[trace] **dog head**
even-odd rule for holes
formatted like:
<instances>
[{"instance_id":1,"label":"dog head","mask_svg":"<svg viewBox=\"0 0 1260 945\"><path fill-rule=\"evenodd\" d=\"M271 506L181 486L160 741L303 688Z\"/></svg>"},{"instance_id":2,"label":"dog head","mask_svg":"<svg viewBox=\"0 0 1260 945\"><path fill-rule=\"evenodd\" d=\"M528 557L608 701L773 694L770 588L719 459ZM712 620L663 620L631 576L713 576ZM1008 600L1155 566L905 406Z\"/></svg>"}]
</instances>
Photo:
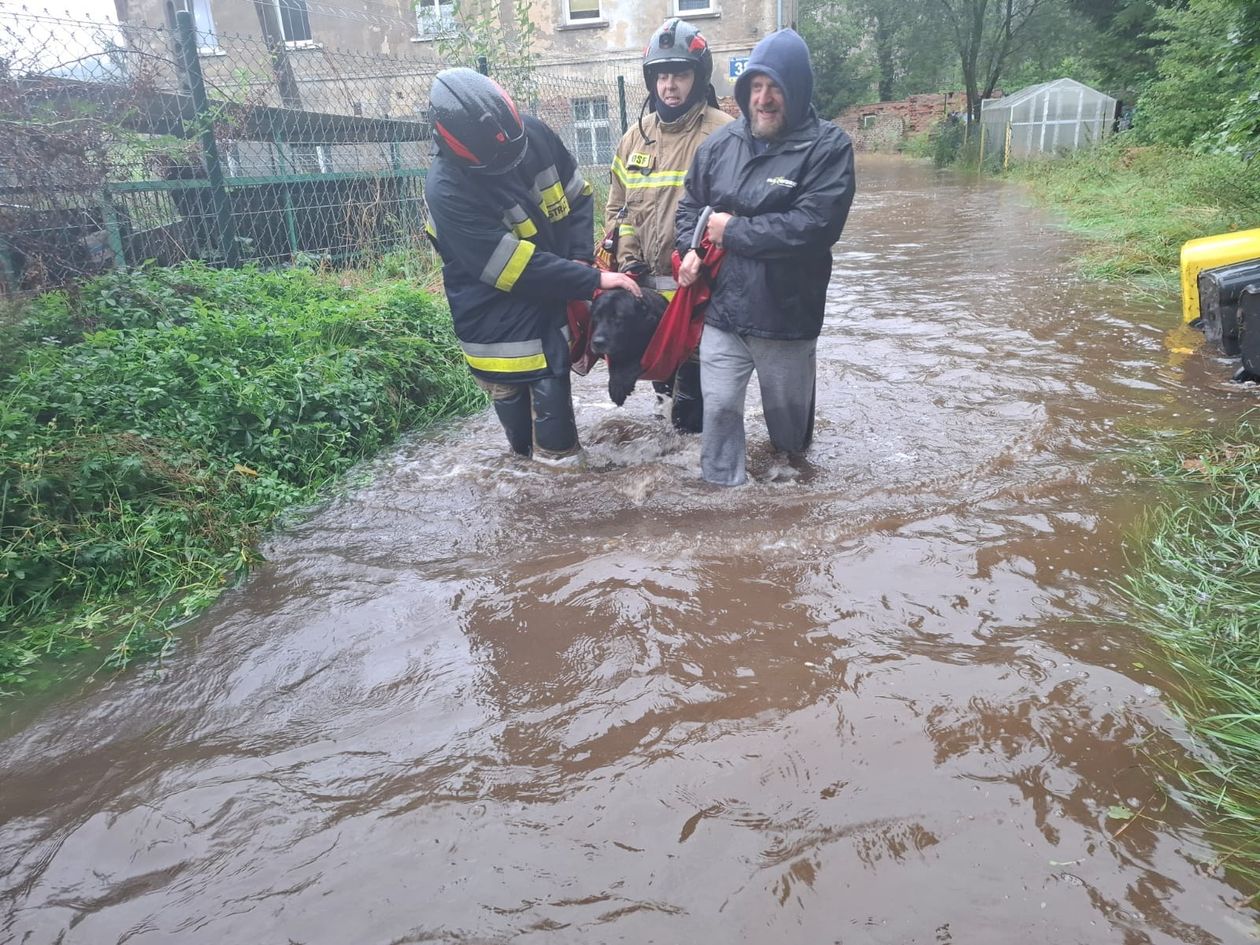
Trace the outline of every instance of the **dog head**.
<instances>
[{"instance_id":1,"label":"dog head","mask_svg":"<svg viewBox=\"0 0 1260 945\"><path fill-rule=\"evenodd\" d=\"M659 292L644 288L640 299L626 289L614 289L601 292L591 305L591 351L605 356L609 367L609 392L614 402L621 407L637 381L643 355L657 328L668 303Z\"/></svg>"},{"instance_id":2,"label":"dog head","mask_svg":"<svg viewBox=\"0 0 1260 945\"><path fill-rule=\"evenodd\" d=\"M591 305L591 349L594 353L605 355L610 363L621 362L630 359L637 363L641 358L657 327L667 304L663 296L651 289L643 289L643 298L636 298L630 291L623 289L613 289L600 292Z\"/></svg>"}]
</instances>

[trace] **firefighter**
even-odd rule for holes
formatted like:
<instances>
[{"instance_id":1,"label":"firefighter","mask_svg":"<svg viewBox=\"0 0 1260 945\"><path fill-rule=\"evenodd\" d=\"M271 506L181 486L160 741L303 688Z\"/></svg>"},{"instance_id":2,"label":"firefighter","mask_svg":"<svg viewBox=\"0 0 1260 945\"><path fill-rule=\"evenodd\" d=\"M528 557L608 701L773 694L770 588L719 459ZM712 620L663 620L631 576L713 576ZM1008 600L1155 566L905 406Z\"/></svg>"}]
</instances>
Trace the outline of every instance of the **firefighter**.
<instances>
[{"instance_id":1,"label":"firefighter","mask_svg":"<svg viewBox=\"0 0 1260 945\"><path fill-rule=\"evenodd\" d=\"M711 85L712 53L697 29L682 19L671 18L654 32L645 51L642 68L648 94L639 120L621 139L613 162L606 218L610 222L622 213L617 233L617 267L671 297L677 286L672 277L671 259L675 240L675 212L681 195L685 173L702 141L713 131L733 119L716 107L716 97ZM675 429L696 434L702 429L703 407L700 392L698 359L692 358L680 367L672 383L657 384L658 394L673 394L671 417Z\"/></svg>"},{"instance_id":2,"label":"firefighter","mask_svg":"<svg viewBox=\"0 0 1260 945\"><path fill-rule=\"evenodd\" d=\"M571 395L566 310L568 300L590 299L598 288L625 288L641 296L637 283L627 274L593 269L593 197L571 154L552 130L531 116L521 116L508 93L491 79L465 67L442 70L433 80L429 113L437 150L425 180L426 231L442 258L444 286L458 340L477 383L488 392L513 452L549 463L571 462L581 454Z\"/></svg>"}]
</instances>

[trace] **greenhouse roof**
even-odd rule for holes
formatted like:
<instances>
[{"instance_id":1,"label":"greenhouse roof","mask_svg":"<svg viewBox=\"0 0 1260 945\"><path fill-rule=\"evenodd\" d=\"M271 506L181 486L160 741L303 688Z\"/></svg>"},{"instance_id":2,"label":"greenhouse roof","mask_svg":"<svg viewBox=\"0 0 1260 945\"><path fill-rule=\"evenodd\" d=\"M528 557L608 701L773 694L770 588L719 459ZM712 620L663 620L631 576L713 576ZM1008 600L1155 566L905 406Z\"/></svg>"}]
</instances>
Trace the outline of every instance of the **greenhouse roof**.
<instances>
[{"instance_id":1,"label":"greenhouse roof","mask_svg":"<svg viewBox=\"0 0 1260 945\"><path fill-rule=\"evenodd\" d=\"M1085 92L1094 97L1110 99L1111 97L1071 78L1064 77L1059 79L1033 85L998 99L989 99L982 101L982 111L987 112L1011 109L1042 93L1051 91L1073 93Z\"/></svg>"}]
</instances>

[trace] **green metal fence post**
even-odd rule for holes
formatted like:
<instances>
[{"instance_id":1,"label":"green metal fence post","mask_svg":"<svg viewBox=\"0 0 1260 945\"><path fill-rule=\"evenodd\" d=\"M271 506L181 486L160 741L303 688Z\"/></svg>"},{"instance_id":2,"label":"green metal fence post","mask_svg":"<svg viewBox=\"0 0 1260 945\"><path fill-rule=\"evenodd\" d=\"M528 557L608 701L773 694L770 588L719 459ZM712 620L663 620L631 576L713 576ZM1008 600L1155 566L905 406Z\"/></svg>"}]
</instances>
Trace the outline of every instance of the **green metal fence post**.
<instances>
[{"instance_id":1,"label":"green metal fence post","mask_svg":"<svg viewBox=\"0 0 1260 945\"><path fill-rule=\"evenodd\" d=\"M109 187L107 184L100 194L99 202L108 245L113 256L115 268L122 269L128 266L124 247L122 241L118 217L112 199Z\"/></svg>"},{"instance_id":2,"label":"green metal fence post","mask_svg":"<svg viewBox=\"0 0 1260 945\"><path fill-rule=\"evenodd\" d=\"M281 166L281 175L283 179L282 190L284 205L284 213L291 263L299 252L299 245L290 185L289 180L294 172L292 163L287 159L283 143L277 136L273 141Z\"/></svg>"},{"instance_id":3,"label":"green metal fence post","mask_svg":"<svg viewBox=\"0 0 1260 945\"><path fill-rule=\"evenodd\" d=\"M0 279L9 291L17 293L19 286L19 280L17 272L17 267L11 254L11 249L8 239L0 233Z\"/></svg>"},{"instance_id":4,"label":"green metal fence post","mask_svg":"<svg viewBox=\"0 0 1260 945\"><path fill-rule=\"evenodd\" d=\"M192 14L181 10L176 16L179 58L178 62L186 90L191 96L197 123L200 127L200 139L221 250L227 266L234 267L240 264L240 250L215 137L214 120L206 92L199 59L196 31Z\"/></svg>"},{"instance_id":5,"label":"green metal fence post","mask_svg":"<svg viewBox=\"0 0 1260 945\"><path fill-rule=\"evenodd\" d=\"M623 135L628 129L628 118L625 79L624 75L617 75L617 84L619 107L619 112Z\"/></svg>"}]
</instances>

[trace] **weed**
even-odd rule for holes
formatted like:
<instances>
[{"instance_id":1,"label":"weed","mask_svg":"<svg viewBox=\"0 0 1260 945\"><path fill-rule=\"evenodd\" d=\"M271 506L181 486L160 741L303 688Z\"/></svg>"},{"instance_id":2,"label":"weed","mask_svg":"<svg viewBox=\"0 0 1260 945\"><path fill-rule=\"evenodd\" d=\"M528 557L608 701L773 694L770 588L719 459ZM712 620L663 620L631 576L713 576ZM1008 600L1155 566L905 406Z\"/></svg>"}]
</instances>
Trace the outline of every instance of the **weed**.
<instances>
[{"instance_id":1,"label":"weed","mask_svg":"<svg viewBox=\"0 0 1260 945\"><path fill-rule=\"evenodd\" d=\"M408 430L484 402L466 370L444 306L410 281L375 282L347 289L336 274L307 271L214 270L192 263L175 268L116 273L31 301L0 341L0 688L10 688L33 673L40 658L65 656L108 637L116 641L107 662L117 666L164 650L170 625L196 612L257 561L257 540L280 513L311 501L322 487Z\"/></svg>"}]
</instances>

